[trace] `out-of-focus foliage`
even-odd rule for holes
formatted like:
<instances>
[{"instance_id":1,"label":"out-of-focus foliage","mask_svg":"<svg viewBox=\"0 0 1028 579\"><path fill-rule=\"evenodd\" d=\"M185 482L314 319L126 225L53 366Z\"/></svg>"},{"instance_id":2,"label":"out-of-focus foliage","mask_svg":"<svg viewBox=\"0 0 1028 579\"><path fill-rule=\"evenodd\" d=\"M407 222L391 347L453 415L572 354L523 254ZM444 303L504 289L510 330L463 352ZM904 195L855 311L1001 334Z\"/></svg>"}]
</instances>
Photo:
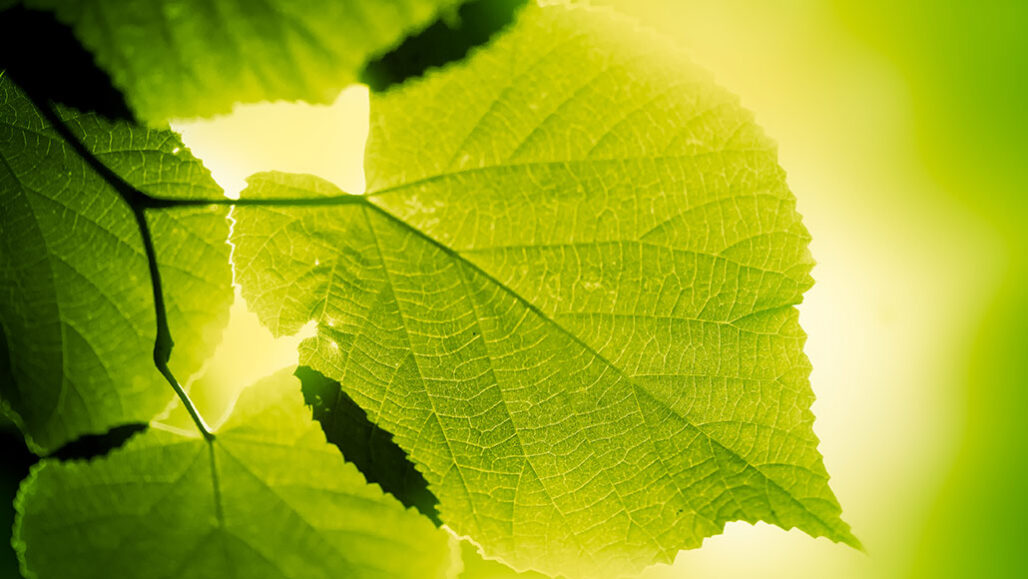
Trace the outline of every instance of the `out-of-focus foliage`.
<instances>
[{"instance_id":1,"label":"out-of-focus foliage","mask_svg":"<svg viewBox=\"0 0 1028 579\"><path fill-rule=\"evenodd\" d=\"M367 62L397 45L408 34L421 29L461 0L358 0L353 2L268 0L259 2L219 0L25 0L28 7L53 10L60 20L72 26L82 43L95 53L98 63L107 70L140 119L151 123L229 112L235 103L269 100L305 100L318 103L330 102L341 88L355 81Z\"/></svg>"},{"instance_id":2,"label":"out-of-focus foliage","mask_svg":"<svg viewBox=\"0 0 1028 579\"><path fill-rule=\"evenodd\" d=\"M1001 285L975 332L962 397L964 420L959 452L924 528L924 535L911 572L918 577L1014 577L1028 572L1024 551L1028 536L1028 423L1023 414L1028 405L1028 358L1025 354L1028 323L1028 147L1024 136L1028 133L1028 34L1028 4L1014 1L983 2L945 2L926 11L912 4L875 1L870 3L838 2L845 21L876 50L887 56L909 80L914 104L918 145L928 168L972 212L984 216L1002 237L1006 261Z\"/></svg>"}]
</instances>

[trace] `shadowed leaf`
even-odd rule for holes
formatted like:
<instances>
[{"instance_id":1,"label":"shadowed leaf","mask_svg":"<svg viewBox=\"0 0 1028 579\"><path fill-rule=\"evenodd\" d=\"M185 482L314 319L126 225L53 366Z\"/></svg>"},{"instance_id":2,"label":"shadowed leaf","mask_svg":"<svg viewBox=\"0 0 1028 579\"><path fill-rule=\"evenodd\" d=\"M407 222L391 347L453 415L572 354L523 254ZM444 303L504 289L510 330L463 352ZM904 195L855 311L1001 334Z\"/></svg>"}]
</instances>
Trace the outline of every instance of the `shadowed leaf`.
<instances>
[{"instance_id":1,"label":"shadowed leaf","mask_svg":"<svg viewBox=\"0 0 1028 579\"><path fill-rule=\"evenodd\" d=\"M313 416L321 425L328 441L338 447L347 461L353 463L370 482L376 483L406 506L416 508L436 524L440 524L436 508L437 500L427 488L427 482L408 459L406 453L392 441L392 435L370 422L366 414L343 390L340 384L305 366L299 366L294 374L300 379L305 402L313 408Z\"/></svg>"}]
</instances>

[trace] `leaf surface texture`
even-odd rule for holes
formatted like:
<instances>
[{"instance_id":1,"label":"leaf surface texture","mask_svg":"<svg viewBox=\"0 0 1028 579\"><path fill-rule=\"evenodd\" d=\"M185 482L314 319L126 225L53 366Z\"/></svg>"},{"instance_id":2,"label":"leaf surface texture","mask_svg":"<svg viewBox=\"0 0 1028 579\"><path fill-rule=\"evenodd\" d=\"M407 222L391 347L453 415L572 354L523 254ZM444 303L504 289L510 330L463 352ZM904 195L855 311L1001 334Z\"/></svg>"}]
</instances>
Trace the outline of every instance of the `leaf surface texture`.
<instances>
[{"instance_id":1,"label":"leaf surface texture","mask_svg":"<svg viewBox=\"0 0 1028 579\"><path fill-rule=\"evenodd\" d=\"M175 394L153 364L156 329L152 286L142 238L132 211L112 186L67 142L9 79L0 78L0 270L0 326L6 342L11 377L0 386L5 408L23 429L34 451L46 453L84 434L99 434L126 422L147 422L170 402ZM164 286L169 326L178 341L170 366L178 376L187 377L200 367L219 342L233 296L228 258L226 208L181 207L146 213ZM187 151L173 132L108 122L94 115L59 110L65 124L97 160L133 186L158 198L221 197L221 191L202 164Z\"/></svg>"},{"instance_id":2,"label":"leaf surface texture","mask_svg":"<svg viewBox=\"0 0 1028 579\"><path fill-rule=\"evenodd\" d=\"M368 195L353 199L314 177L263 174L252 177L244 197L321 199L322 206L239 208L235 238L239 276L247 302L276 334L291 334L313 319L319 333L301 345L301 362L331 378L405 449L428 481L444 523L516 568L587 577L632 573L655 561L670 562L679 549L696 547L731 521L764 521L858 546L831 491L812 428L809 369L795 307L811 284L808 239L772 143L733 98L669 44L609 14L580 6L529 7L514 28L468 60L374 99L366 163Z\"/></svg>"}]
</instances>

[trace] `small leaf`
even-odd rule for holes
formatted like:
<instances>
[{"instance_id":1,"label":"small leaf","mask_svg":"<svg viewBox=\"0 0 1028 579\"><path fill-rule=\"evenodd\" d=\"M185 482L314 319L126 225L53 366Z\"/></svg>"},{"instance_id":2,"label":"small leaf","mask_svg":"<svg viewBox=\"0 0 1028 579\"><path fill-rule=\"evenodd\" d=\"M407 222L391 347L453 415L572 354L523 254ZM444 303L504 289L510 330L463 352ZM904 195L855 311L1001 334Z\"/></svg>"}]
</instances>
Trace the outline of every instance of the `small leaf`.
<instances>
[{"instance_id":1,"label":"small leaf","mask_svg":"<svg viewBox=\"0 0 1028 579\"><path fill-rule=\"evenodd\" d=\"M455 7L461 0L358 0L354 2L267 0L259 3L222 0L151 1L95 0L29 0L25 3L32 8L53 10L60 20L72 26L81 42L94 53L100 66L107 70L141 120L155 123L175 118L188 118L228 112L234 103L284 99L330 103L344 86L354 82L367 61L397 45L408 33L415 32L434 20L441 11Z\"/></svg>"},{"instance_id":2,"label":"small leaf","mask_svg":"<svg viewBox=\"0 0 1028 579\"><path fill-rule=\"evenodd\" d=\"M175 396L152 362L156 327L150 271L134 213L118 192L55 129L7 77L0 79L0 292L0 318L12 380L0 383L0 392L6 409L25 433L34 452L47 453L82 435L102 433L127 422L147 422ZM164 285L169 324L178 341L170 367L184 378L196 371L218 343L233 298L226 240L228 233L225 208L181 207L146 213ZM221 197L221 192L201 163L190 155L174 133L109 122L95 116L62 109L59 113L69 130L102 165L145 193L162 198Z\"/></svg>"},{"instance_id":3,"label":"small leaf","mask_svg":"<svg viewBox=\"0 0 1028 579\"><path fill-rule=\"evenodd\" d=\"M830 487L812 426L809 366L795 306L811 283L808 239L772 144L733 98L670 45L607 13L583 7L528 7L511 30L468 60L372 100L373 119L366 160L368 196L312 198L314 206L238 208L235 235L239 279L248 303L274 332L288 335L314 319L318 336L301 344L301 362L334 379L409 455L429 482L444 523L513 567L575 577L617 576L698 546L730 521L763 521L856 545ZM312 179L257 174L250 185L261 197L292 197Z\"/></svg>"},{"instance_id":4,"label":"small leaf","mask_svg":"<svg viewBox=\"0 0 1028 579\"><path fill-rule=\"evenodd\" d=\"M233 413L212 440L152 428L104 458L89 462L44 460L34 468L18 494L14 543L28 575L42 579L72 577L106 579L212 577L355 578L446 577L453 566L446 533L367 482L353 465L343 460L304 407L291 368L260 381L243 392Z\"/></svg>"}]
</instances>

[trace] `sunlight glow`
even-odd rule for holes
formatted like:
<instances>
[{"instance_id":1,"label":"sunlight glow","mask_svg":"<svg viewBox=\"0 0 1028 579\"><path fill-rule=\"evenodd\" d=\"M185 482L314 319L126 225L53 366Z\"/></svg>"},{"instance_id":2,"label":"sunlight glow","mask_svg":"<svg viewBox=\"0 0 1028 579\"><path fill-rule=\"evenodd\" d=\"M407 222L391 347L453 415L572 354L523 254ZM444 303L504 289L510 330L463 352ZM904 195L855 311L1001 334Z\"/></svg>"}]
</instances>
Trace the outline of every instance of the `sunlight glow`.
<instances>
[{"instance_id":1,"label":"sunlight glow","mask_svg":"<svg viewBox=\"0 0 1028 579\"><path fill-rule=\"evenodd\" d=\"M238 105L232 114L211 119L171 124L195 156L200 157L229 198L238 199L248 176L258 172L273 170L314 174L329 180L350 193L364 192L363 149L368 131L368 92L365 86L354 86L342 92L334 103L326 106L284 102ZM301 341L316 334L316 326L312 321L293 336L275 338L247 308L236 281L234 244L226 240L231 247L230 258L235 298L222 341L210 359L194 376L180 378L200 412L216 431L229 415L240 392L255 381L280 369L298 363L298 348ZM176 432L196 432L184 408L175 400L164 414L152 423L155 427ZM235 224L234 207L229 213L230 235Z\"/></svg>"},{"instance_id":2,"label":"sunlight glow","mask_svg":"<svg viewBox=\"0 0 1028 579\"><path fill-rule=\"evenodd\" d=\"M183 141L211 172L228 197L237 198L246 185L245 179L256 172L277 171L313 174L331 181L344 191L355 194L363 193L365 187L362 167L364 146L368 132L369 117L368 108L369 94L366 86L356 85L343 91L332 105L312 105L300 102L279 102L237 105L231 114L200 120L172 123L172 128L181 134Z\"/></svg>"}]
</instances>

